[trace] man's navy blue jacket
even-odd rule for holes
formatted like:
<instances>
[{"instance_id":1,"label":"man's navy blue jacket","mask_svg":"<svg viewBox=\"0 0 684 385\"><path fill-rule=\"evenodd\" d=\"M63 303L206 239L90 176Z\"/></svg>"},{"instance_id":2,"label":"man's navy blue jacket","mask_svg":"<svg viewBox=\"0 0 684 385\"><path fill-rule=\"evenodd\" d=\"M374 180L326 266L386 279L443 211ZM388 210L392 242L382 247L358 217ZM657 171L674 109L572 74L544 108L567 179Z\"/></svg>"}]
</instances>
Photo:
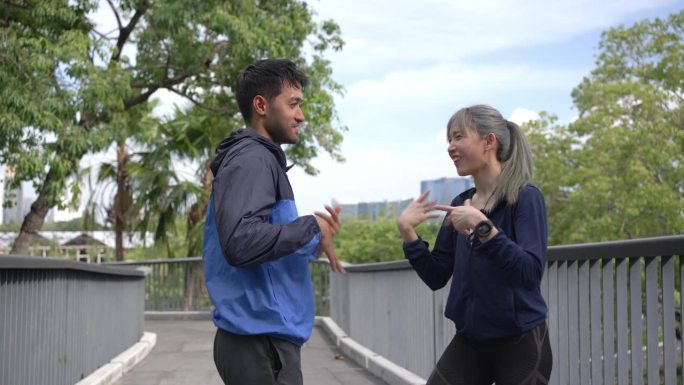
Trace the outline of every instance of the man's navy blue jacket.
<instances>
[{"instance_id":1,"label":"man's navy blue jacket","mask_svg":"<svg viewBox=\"0 0 684 385\"><path fill-rule=\"evenodd\" d=\"M521 189L517 203L511 205L501 202L487 215L500 232L488 241L482 244L454 231L452 226L443 226L439 232L433 250L429 252L429 245L420 239L404 245L405 255L422 280L433 290L441 289L452 278L450 291L444 314L454 322L458 333L471 340L485 340L519 334L528 331L545 322L547 311L546 304L541 294L540 286L547 260L547 221L544 201L541 193L535 186L527 185ZM450 206L460 206L476 192L474 188L462 193L453 200Z\"/></svg>"},{"instance_id":2,"label":"man's navy blue jacket","mask_svg":"<svg viewBox=\"0 0 684 385\"><path fill-rule=\"evenodd\" d=\"M320 230L313 215L298 217L293 194L286 172L286 157L280 146L248 129L243 129L232 134L219 145L216 158L210 167L214 176L212 192L207 211L204 236L203 255L206 285L214 307L213 320L217 327L232 333L244 335L268 334L301 345L310 337L314 319L314 299L308 261L314 259L320 239Z\"/></svg>"}]
</instances>

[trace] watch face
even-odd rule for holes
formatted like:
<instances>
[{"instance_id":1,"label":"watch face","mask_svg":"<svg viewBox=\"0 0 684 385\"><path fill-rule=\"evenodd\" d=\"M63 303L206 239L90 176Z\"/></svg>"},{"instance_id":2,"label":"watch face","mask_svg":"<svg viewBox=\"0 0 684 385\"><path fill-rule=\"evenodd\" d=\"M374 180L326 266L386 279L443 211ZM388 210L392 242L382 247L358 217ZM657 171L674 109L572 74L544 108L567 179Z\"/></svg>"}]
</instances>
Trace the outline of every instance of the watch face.
<instances>
[{"instance_id":1,"label":"watch face","mask_svg":"<svg viewBox=\"0 0 684 385\"><path fill-rule=\"evenodd\" d=\"M487 221L482 221L477 225L475 230L476 234L480 237L484 237L488 236L491 232L493 226L492 226L491 222Z\"/></svg>"}]
</instances>

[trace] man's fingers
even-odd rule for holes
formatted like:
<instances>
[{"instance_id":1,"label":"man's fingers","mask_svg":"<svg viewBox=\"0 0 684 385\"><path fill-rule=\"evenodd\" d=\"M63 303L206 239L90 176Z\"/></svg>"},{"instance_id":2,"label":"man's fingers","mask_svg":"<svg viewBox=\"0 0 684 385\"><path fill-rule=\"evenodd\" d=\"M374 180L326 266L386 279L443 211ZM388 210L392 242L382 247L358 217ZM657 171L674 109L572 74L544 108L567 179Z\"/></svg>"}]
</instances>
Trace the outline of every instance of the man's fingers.
<instances>
[{"instance_id":1,"label":"man's fingers","mask_svg":"<svg viewBox=\"0 0 684 385\"><path fill-rule=\"evenodd\" d=\"M471 199L467 199L465 200L463 205L466 206L470 206L471 204Z\"/></svg>"},{"instance_id":2,"label":"man's fingers","mask_svg":"<svg viewBox=\"0 0 684 385\"><path fill-rule=\"evenodd\" d=\"M328 226L333 236L336 235L340 227L340 226L339 222L334 220L332 217L321 212L317 211L313 213L318 217L324 220L325 222Z\"/></svg>"},{"instance_id":3,"label":"man's fingers","mask_svg":"<svg viewBox=\"0 0 684 385\"><path fill-rule=\"evenodd\" d=\"M338 272L342 274L346 274L346 270L345 270L341 261L339 260L337 260L337 266L338 264L337 271Z\"/></svg>"},{"instance_id":4,"label":"man's fingers","mask_svg":"<svg viewBox=\"0 0 684 385\"><path fill-rule=\"evenodd\" d=\"M344 273L345 271L341 263L338 258L337 258L335 249L331 246L330 248L327 248L326 253L328 257L333 272L337 272Z\"/></svg>"},{"instance_id":5,"label":"man's fingers","mask_svg":"<svg viewBox=\"0 0 684 385\"><path fill-rule=\"evenodd\" d=\"M330 215L335 222L339 224L339 214L340 210L339 206L335 208L334 208L330 206L326 205L325 208L330 214Z\"/></svg>"}]
</instances>

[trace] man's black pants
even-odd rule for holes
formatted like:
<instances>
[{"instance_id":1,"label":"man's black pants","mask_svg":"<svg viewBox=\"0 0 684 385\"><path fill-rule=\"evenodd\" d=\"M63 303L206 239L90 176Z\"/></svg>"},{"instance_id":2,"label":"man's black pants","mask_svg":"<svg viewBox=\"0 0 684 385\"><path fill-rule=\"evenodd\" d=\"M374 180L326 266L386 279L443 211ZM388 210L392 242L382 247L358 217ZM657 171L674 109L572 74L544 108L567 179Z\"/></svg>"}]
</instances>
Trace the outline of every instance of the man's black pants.
<instances>
[{"instance_id":1,"label":"man's black pants","mask_svg":"<svg viewBox=\"0 0 684 385\"><path fill-rule=\"evenodd\" d=\"M214 342L213 353L216 366L220 376L226 385L302 385L303 381L301 369L301 354L299 346L289 341L265 335L253 335L249 336L233 334L218 328Z\"/></svg>"}]
</instances>

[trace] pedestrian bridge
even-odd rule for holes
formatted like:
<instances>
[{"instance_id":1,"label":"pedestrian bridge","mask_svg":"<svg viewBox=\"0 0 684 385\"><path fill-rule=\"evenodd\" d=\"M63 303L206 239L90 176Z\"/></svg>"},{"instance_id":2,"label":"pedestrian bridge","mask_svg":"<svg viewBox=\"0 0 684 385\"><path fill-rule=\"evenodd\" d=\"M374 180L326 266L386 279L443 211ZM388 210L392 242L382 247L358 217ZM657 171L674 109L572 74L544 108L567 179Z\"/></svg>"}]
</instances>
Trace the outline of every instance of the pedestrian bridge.
<instances>
[{"instance_id":1,"label":"pedestrian bridge","mask_svg":"<svg viewBox=\"0 0 684 385\"><path fill-rule=\"evenodd\" d=\"M91 265L47 258L0 256L0 384L72 384L116 366L115 374L98 383L135 384L158 384L214 383L211 349L213 329L205 314L211 308L202 283L201 258L120 263L115 266ZM680 384L684 378L681 331L684 235L621 241L549 247L549 260L541 289L549 307L549 329L554 356L552 384ZM304 373L308 384L415 384L424 383L437 359L456 331L442 315L448 287L433 293L419 280L406 261L349 266L346 275L330 274L324 262L311 264L319 317L312 341L303 348ZM205 367L206 375L187 371L195 367ZM323 372L337 374L329 378L317 377ZM185 320L168 320L170 314ZM204 316L204 320L187 319ZM141 363L137 357L147 356Z\"/></svg>"},{"instance_id":2,"label":"pedestrian bridge","mask_svg":"<svg viewBox=\"0 0 684 385\"><path fill-rule=\"evenodd\" d=\"M113 384L120 385L163 384L188 385L223 385L214 365L212 353L213 340L216 329L208 318L201 316L183 317L177 314L171 315L157 315L145 320L145 330L156 334L156 343L150 354ZM382 385L387 384L344 355L320 326L315 326L311 338L302 348L302 370L305 384L326 385L352 384L357 385Z\"/></svg>"}]
</instances>

